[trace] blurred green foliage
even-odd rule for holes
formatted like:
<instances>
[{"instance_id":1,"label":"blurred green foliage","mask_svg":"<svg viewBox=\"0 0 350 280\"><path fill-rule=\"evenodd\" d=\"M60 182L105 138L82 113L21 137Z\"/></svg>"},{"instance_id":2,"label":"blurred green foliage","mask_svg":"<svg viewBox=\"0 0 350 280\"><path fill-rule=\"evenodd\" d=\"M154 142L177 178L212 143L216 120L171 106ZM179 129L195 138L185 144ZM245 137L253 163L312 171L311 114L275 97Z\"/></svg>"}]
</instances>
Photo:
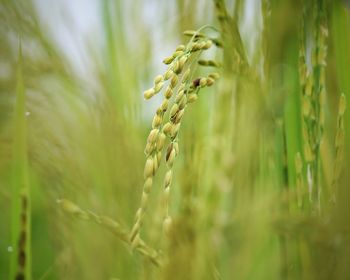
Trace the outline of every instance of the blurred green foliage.
<instances>
[{"instance_id":1,"label":"blurred green foliage","mask_svg":"<svg viewBox=\"0 0 350 280\"><path fill-rule=\"evenodd\" d=\"M210 1L107 1L98 1L96 15L101 26L98 36L86 39L83 46L88 55L83 74L76 70L75 63L65 49L55 39L43 22L39 7L40 1L14 1L2 0L0 7L0 279L8 279L10 274L10 260L17 250L16 241L11 240L18 232L17 182L25 170L30 183L31 217L30 247L32 279L346 279L350 276L350 248L349 163L350 112L345 110L343 131L338 124L338 105L341 92L350 100L350 83L348 77L350 61L350 28L349 9L345 1L312 0ZM142 233L145 242L168 260L159 268L98 224L75 217L63 211L57 203L58 199L67 198L83 209L111 217L127 230L131 227L142 191L145 141L151 126L151 117L158 100L146 104L141 93L150 83L160 69L163 57L186 39L180 34L187 29L196 29L205 24L211 24L220 29L225 48L212 55L223 63L220 83L202 93L197 103L186 112L180 134L180 154L175 165L170 210L174 219L174 228L168 237L163 237L159 217L162 175L156 177ZM324 128L318 151L319 161L310 177L310 165L304 151L302 88L300 73L301 34L305 34L306 67L313 70L312 52L319 47L315 38L323 30L327 30L327 57L324 65L326 94L324 104ZM335 139L338 131L345 132L342 166L336 189L332 188L337 153ZM26 114L16 112L21 84L24 88ZM317 192L316 199L309 199L311 185ZM18 128L24 120L28 133L21 133ZM22 165L16 169L14 162L24 155L29 159L20 159ZM302 165L300 173L295 159L299 153ZM19 40L22 46L22 60L19 59ZM23 74L23 81L19 79L18 68ZM313 89L319 86L313 81Z\"/></svg>"}]
</instances>

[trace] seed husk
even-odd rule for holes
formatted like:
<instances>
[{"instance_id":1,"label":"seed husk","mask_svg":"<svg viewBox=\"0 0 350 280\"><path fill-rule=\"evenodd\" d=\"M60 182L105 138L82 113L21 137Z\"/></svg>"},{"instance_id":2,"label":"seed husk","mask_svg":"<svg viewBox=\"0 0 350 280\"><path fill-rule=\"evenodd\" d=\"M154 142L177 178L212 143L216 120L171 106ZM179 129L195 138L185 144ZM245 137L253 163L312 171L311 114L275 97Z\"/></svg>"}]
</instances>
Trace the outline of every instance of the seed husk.
<instances>
[{"instance_id":1,"label":"seed husk","mask_svg":"<svg viewBox=\"0 0 350 280\"><path fill-rule=\"evenodd\" d=\"M163 61L164 64L169 65L171 63L173 63L171 62L175 59L174 58L173 56L168 56L170 57L166 57Z\"/></svg>"},{"instance_id":2,"label":"seed husk","mask_svg":"<svg viewBox=\"0 0 350 280\"><path fill-rule=\"evenodd\" d=\"M147 100L154 96L155 92L156 91L152 88L150 89L149 89L145 91L144 92L143 94L145 99Z\"/></svg>"},{"instance_id":3,"label":"seed husk","mask_svg":"<svg viewBox=\"0 0 350 280\"><path fill-rule=\"evenodd\" d=\"M195 93L190 94L188 96L187 103L191 103L195 102L198 98L198 95Z\"/></svg>"},{"instance_id":4,"label":"seed husk","mask_svg":"<svg viewBox=\"0 0 350 280\"><path fill-rule=\"evenodd\" d=\"M154 80L154 84L157 84L164 81L164 77L161 75L157 75Z\"/></svg>"},{"instance_id":5,"label":"seed husk","mask_svg":"<svg viewBox=\"0 0 350 280\"><path fill-rule=\"evenodd\" d=\"M150 156L146 161L145 167L144 170L144 178L147 179L149 177L153 176L154 166L153 160Z\"/></svg>"}]
</instances>

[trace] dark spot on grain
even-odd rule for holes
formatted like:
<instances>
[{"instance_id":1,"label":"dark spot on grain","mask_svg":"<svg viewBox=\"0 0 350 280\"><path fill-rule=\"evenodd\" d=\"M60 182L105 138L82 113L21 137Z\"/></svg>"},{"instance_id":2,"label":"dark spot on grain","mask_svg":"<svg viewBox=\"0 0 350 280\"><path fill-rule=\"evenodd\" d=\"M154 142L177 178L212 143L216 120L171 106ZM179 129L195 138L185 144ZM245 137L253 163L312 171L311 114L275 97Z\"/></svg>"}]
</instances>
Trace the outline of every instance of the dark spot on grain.
<instances>
[{"instance_id":1,"label":"dark spot on grain","mask_svg":"<svg viewBox=\"0 0 350 280\"><path fill-rule=\"evenodd\" d=\"M174 124L176 124L176 119L179 111L177 112L172 116L171 115L170 121Z\"/></svg>"},{"instance_id":2,"label":"dark spot on grain","mask_svg":"<svg viewBox=\"0 0 350 280\"><path fill-rule=\"evenodd\" d=\"M173 144L171 142L167 149L166 156L166 162L167 162L170 156L170 154L173 148Z\"/></svg>"},{"instance_id":3,"label":"dark spot on grain","mask_svg":"<svg viewBox=\"0 0 350 280\"><path fill-rule=\"evenodd\" d=\"M200 78L198 78L194 80L193 81L192 83L195 88L199 86L200 84Z\"/></svg>"}]
</instances>

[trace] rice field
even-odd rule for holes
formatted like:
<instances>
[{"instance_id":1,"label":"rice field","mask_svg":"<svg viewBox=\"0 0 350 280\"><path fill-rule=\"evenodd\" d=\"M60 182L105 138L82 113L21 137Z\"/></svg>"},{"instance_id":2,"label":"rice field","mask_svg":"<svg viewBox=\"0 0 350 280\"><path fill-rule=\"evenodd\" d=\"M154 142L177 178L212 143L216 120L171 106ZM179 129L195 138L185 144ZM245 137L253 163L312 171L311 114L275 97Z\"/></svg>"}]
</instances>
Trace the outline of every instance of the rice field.
<instances>
[{"instance_id":1,"label":"rice field","mask_svg":"<svg viewBox=\"0 0 350 280\"><path fill-rule=\"evenodd\" d=\"M253 0L95 1L1 0L0 8L0 279L28 280L67 279L115 280L134 279L198 280L323 279L350 279L350 145L350 113L347 107L350 97L350 2L337 0Z\"/></svg>"}]
</instances>

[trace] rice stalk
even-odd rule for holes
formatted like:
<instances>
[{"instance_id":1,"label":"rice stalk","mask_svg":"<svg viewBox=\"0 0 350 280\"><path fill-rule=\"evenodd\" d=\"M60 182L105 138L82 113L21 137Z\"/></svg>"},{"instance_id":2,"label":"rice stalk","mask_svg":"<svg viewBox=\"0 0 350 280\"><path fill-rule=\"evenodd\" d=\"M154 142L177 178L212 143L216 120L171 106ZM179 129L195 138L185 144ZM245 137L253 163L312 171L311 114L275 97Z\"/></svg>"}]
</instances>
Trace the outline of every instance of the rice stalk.
<instances>
[{"instance_id":1,"label":"rice stalk","mask_svg":"<svg viewBox=\"0 0 350 280\"><path fill-rule=\"evenodd\" d=\"M171 225L171 219L169 213L169 206L170 186L172 181L173 173L172 169L175 159L179 152L178 141L178 135L187 104L195 102L198 97L199 90L204 87L212 85L219 77L218 73L213 73L206 77L198 78L190 82L193 71L191 66L198 58L202 51L210 49L213 44L212 39L199 32L207 27L204 27L197 31L185 31L186 35L192 35L191 40L185 45L178 46L173 54L163 60L164 64L169 65L167 71L162 75L156 76L154 80L154 86L143 93L146 100L151 98L162 90L164 86L164 81L170 81L164 92L164 100L157 110L152 123L152 129L148 137L145 152L147 158L144 170L144 185L141 199L141 203L135 217L135 222L130 235L131 242L136 245L138 241L141 227L148 202L148 197L153 183L153 179L161 163L162 153L167 136L170 142L167 148L165 158L167 169L164 179L163 206L164 217L163 228L167 233ZM164 116L168 112L169 122L164 122ZM173 98L174 91L176 92Z\"/></svg>"},{"instance_id":2,"label":"rice stalk","mask_svg":"<svg viewBox=\"0 0 350 280\"><path fill-rule=\"evenodd\" d=\"M344 130L344 115L346 108L346 99L344 94L341 94L339 101L338 110L335 143L335 158L333 170L333 174L331 184L331 192L332 196L331 199L334 204L337 200L338 188L339 180L342 168L344 152L344 137L345 139Z\"/></svg>"},{"instance_id":3,"label":"rice stalk","mask_svg":"<svg viewBox=\"0 0 350 280\"><path fill-rule=\"evenodd\" d=\"M107 216L97 214L89 210L84 210L69 200L65 199L60 199L56 201L64 211L70 214L75 216L81 220L92 221L104 227L110 231L115 235L122 241L132 248L133 244L131 242L128 234L129 230L123 227L121 224ZM161 265L161 260L160 255L157 251L150 247L140 238L135 249L137 251L145 257L149 259L154 265L159 266Z\"/></svg>"},{"instance_id":4,"label":"rice stalk","mask_svg":"<svg viewBox=\"0 0 350 280\"><path fill-rule=\"evenodd\" d=\"M312 68L310 69L306 62L306 55L305 51L307 46L305 41L307 34L303 33L304 28L303 24L300 43L299 60L299 76L302 93L302 124L304 147L304 156L306 163L306 174L309 193L309 199L313 206L312 209L318 212L321 211L321 197L320 166L320 148L324 127L324 101L326 93L325 76L325 71L327 51L327 43L328 29L326 19L324 13L325 5L322 0L319 4L314 3L315 16L313 30L314 41L314 46L312 50L311 58Z\"/></svg>"},{"instance_id":5,"label":"rice stalk","mask_svg":"<svg viewBox=\"0 0 350 280\"><path fill-rule=\"evenodd\" d=\"M28 166L27 145L27 126L26 95L23 74L23 61L21 43L19 43L17 70L16 101L15 106L13 156L13 169L12 194L11 201L12 207L11 211L12 215L12 225L11 229L12 233L12 251L10 273L10 279L31 279L31 220L30 197L30 187Z\"/></svg>"}]
</instances>

